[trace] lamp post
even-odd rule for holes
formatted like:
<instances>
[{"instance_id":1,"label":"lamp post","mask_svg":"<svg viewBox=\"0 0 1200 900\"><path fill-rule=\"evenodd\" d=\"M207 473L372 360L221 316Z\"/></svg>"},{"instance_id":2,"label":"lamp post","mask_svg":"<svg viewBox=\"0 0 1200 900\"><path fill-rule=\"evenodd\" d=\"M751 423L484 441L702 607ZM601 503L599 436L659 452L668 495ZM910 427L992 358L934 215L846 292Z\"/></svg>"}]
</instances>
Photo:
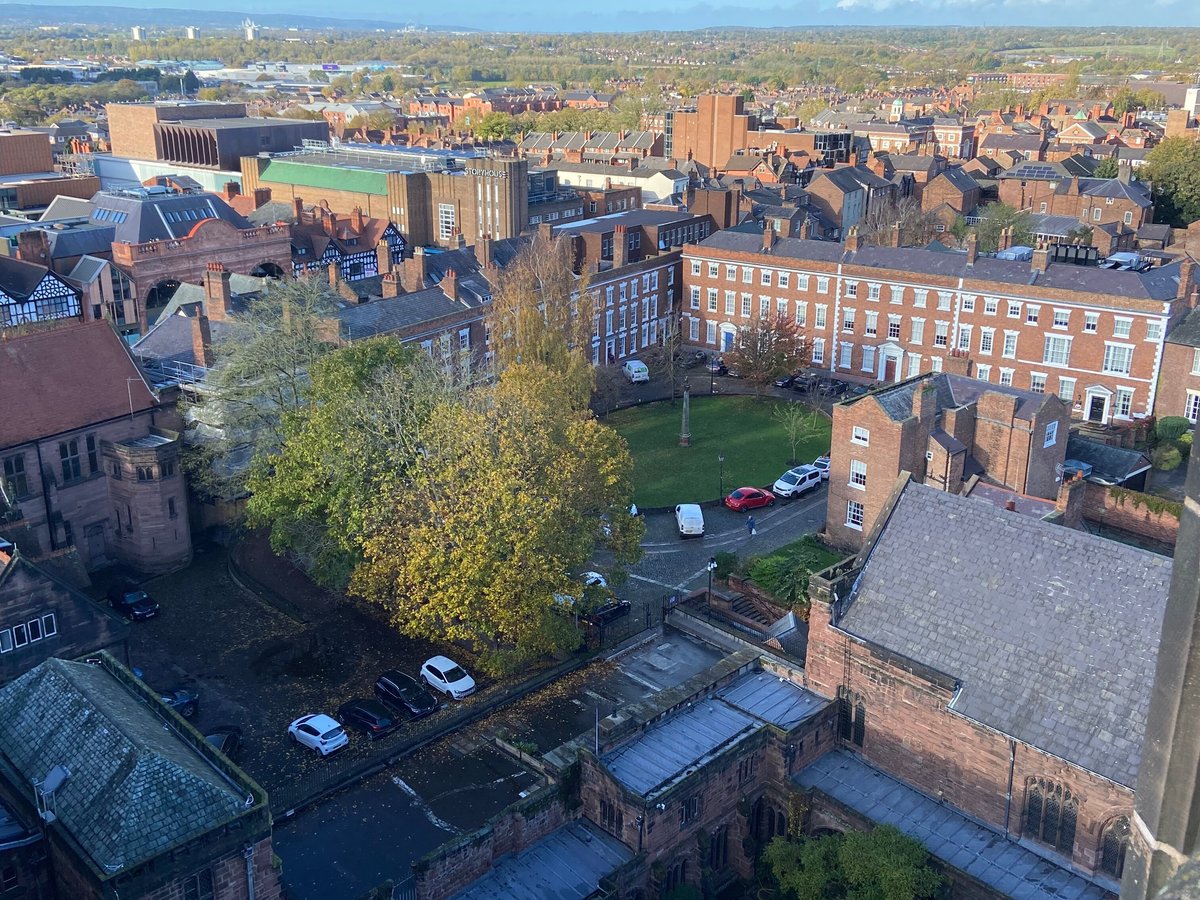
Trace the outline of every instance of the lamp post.
<instances>
[{"instance_id":1,"label":"lamp post","mask_svg":"<svg viewBox=\"0 0 1200 900\"><path fill-rule=\"evenodd\" d=\"M706 567L708 576L708 585L706 595L706 610L711 614L711 595L713 575L717 567L717 561L714 557L710 557Z\"/></svg>"},{"instance_id":2,"label":"lamp post","mask_svg":"<svg viewBox=\"0 0 1200 900\"><path fill-rule=\"evenodd\" d=\"M715 393L715 368L718 363L718 357L714 356L707 363L710 373L710 395Z\"/></svg>"},{"instance_id":3,"label":"lamp post","mask_svg":"<svg viewBox=\"0 0 1200 900\"><path fill-rule=\"evenodd\" d=\"M726 458L722 452L718 457L719 465L719 492L718 499L722 499L724 496L723 481L723 466Z\"/></svg>"}]
</instances>

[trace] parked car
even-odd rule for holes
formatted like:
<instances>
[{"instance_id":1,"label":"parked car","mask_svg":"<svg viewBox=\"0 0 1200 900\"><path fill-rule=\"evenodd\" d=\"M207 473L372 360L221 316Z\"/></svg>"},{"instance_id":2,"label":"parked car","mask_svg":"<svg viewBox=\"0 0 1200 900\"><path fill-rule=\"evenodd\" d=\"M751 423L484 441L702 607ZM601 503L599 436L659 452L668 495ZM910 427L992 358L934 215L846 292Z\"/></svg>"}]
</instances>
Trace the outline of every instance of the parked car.
<instances>
[{"instance_id":1,"label":"parked car","mask_svg":"<svg viewBox=\"0 0 1200 900\"><path fill-rule=\"evenodd\" d=\"M464 699L475 692L476 684L473 678L454 661L444 656L435 656L426 661L420 671L421 680L429 687L446 694L456 700Z\"/></svg>"},{"instance_id":2,"label":"parked car","mask_svg":"<svg viewBox=\"0 0 1200 900\"><path fill-rule=\"evenodd\" d=\"M847 383L837 379L828 378L822 380L818 386L818 392L824 396L833 397L841 397L850 389Z\"/></svg>"},{"instance_id":3,"label":"parked car","mask_svg":"<svg viewBox=\"0 0 1200 900\"><path fill-rule=\"evenodd\" d=\"M631 602L626 599L615 599L600 606L581 617L586 622L594 626L599 627L628 615L631 609Z\"/></svg>"},{"instance_id":4,"label":"parked car","mask_svg":"<svg viewBox=\"0 0 1200 900\"><path fill-rule=\"evenodd\" d=\"M818 470L821 474L821 479L826 482L829 478L830 464L830 456L820 456L813 461L812 466Z\"/></svg>"},{"instance_id":5,"label":"parked car","mask_svg":"<svg viewBox=\"0 0 1200 900\"><path fill-rule=\"evenodd\" d=\"M228 725L214 727L206 731L205 740L231 760L235 760L240 752L243 734L242 730L236 726Z\"/></svg>"},{"instance_id":6,"label":"parked car","mask_svg":"<svg viewBox=\"0 0 1200 900\"><path fill-rule=\"evenodd\" d=\"M685 369L692 369L704 364L708 359L707 353L701 350L683 354L680 359L680 366Z\"/></svg>"},{"instance_id":7,"label":"parked car","mask_svg":"<svg viewBox=\"0 0 1200 900\"><path fill-rule=\"evenodd\" d=\"M592 587L607 588L607 579L601 573L593 571L586 571L580 574L579 578L585 588Z\"/></svg>"},{"instance_id":8,"label":"parked car","mask_svg":"<svg viewBox=\"0 0 1200 900\"><path fill-rule=\"evenodd\" d=\"M865 385L859 384L857 385L851 386L845 395L845 399L853 399L866 394L872 390L871 385Z\"/></svg>"},{"instance_id":9,"label":"parked car","mask_svg":"<svg viewBox=\"0 0 1200 900\"><path fill-rule=\"evenodd\" d=\"M804 374L796 377L791 385L792 390L799 393L810 393L817 389L821 381L819 376L812 374Z\"/></svg>"},{"instance_id":10,"label":"parked car","mask_svg":"<svg viewBox=\"0 0 1200 900\"><path fill-rule=\"evenodd\" d=\"M341 705L338 710L339 719L348 725L352 725L363 730L371 740L376 740L396 729L399 723L392 710L378 699L353 699Z\"/></svg>"},{"instance_id":11,"label":"parked car","mask_svg":"<svg viewBox=\"0 0 1200 900\"><path fill-rule=\"evenodd\" d=\"M705 529L702 511L698 504L682 504L675 507L675 514L678 528L681 538L694 537L702 537Z\"/></svg>"},{"instance_id":12,"label":"parked car","mask_svg":"<svg viewBox=\"0 0 1200 900\"><path fill-rule=\"evenodd\" d=\"M157 615L160 609L160 604L136 585L129 583L111 588L108 593L108 598L111 608L136 621L149 619Z\"/></svg>"},{"instance_id":13,"label":"parked car","mask_svg":"<svg viewBox=\"0 0 1200 900\"><path fill-rule=\"evenodd\" d=\"M649 369L641 360L631 359L625 362L622 367L622 372L630 383L647 383L650 379Z\"/></svg>"},{"instance_id":14,"label":"parked car","mask_svg":"<svg viewBox=\"0 0 1200 900\"><path fill-rule=\"evenodd\" d=\"M787 470L774 484L772 490L776 495L786 497L796 497L809 490L818 486L822 480L821 472L813 465L803 465Z\"/></svg>"},{"instance_id":15,"label":"parked car","mask_svg":"<svg viewBox=\"0 0 1200 900\"><path fill-rule=\"evenodd\" d=\"M770 491L751 487L741 487L730 493L724 500L726 507L736 512L740 512L768 506L773 506L777 500Z\"/></svg>"},{"instance_id":16,"label":"parked car","mask_svg":"<svg viewBox=\"0 0 1200 900\"><path fill-rule=\"evenodd\" d=\"M706 370L716 375L724 376L729 374L729 369L721 358L717 357L713 357L706 362L705 367Z\"/></svg>"},{"instance_id":17,"label":"parked car","mask_svg":"<svg viewBox=\"0 0 1200 900\"><path fill-rule=\"evenodd\" d=\"M160 692L160 699L168 706L185 718L191 718L199 711L199 697L197 693L183 688L176 688Z\"/></svg>"},{"instance_id":18,"label":"parked car","mask_svg":"<svg viewBox=\"0 0 1200 900\"><path fill-rule=\"evenodd\" d=\"M775 386L782 388L793 388L797 380L805 377L803 372L796 372L789 375L783 376L775 381Z\"/></svg>"},{"instance_id":19,"label":"parked car","mask_svg":"<svg viewBox=\"0 0 1200 900\"><path fill-rule=\"evenodd\" d=\"M327 714L319 713L304 716L292 722L289 726L288 731L291 738L301 745L314 750L324 757L347 745L349 741L348 736L341 724Z\"/></svg>"},{"instance_id":20,"label":"parked car","mask_svg":"<svg viewBox=\"0 0 1200 900\"><path fill-rule=\"evenodd\" d=\"M438 707L438 702L415 678L396 670L390 670L383 673L375 682L374 691L378 698L394 708L403 710L413 717L420 717L434 712Z\"/></svg>"}]
</instances>

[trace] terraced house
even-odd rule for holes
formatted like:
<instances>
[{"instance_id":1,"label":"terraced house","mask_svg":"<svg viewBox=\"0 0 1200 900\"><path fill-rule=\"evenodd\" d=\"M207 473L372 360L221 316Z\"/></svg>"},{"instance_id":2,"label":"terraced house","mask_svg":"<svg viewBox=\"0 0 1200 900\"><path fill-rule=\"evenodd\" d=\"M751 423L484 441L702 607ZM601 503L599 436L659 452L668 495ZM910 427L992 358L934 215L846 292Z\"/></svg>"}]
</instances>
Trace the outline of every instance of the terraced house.
<instances>
[{"instance_id":1,"label":"terraced house","mask_svg":"<svg viewBox=\"0 0 1200 900\"><path fill-rule=\"evenodd\" d=\"M985 382L1060 396L1076 417L1103 423L1130 421L1153 412L1165 336L1196 303L1195 262L1190 259L1142 272L1052 263L1050 248L1035 249L1029 262L978 255L971 244L966 254L895 246L865 247L852 231L843 244L790 238L733 229L684 248L684 304L681 327L692 342L721 351L733 348L738 330L758 317L774 314L790 316L811 336L813 364L853 378L890 383L945 367Z\"/></svg>"}]
</instances>

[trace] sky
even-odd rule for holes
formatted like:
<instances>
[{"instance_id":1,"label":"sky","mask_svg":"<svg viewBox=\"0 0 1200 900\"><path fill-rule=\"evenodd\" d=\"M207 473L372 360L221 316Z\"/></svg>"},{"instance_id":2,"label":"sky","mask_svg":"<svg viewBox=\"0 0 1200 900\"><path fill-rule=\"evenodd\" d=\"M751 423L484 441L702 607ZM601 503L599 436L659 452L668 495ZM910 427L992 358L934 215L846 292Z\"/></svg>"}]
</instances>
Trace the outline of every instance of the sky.
<instances>
[{"instance_id":1,"label":"sky","mask_svg":"<svg viewBox=\"0 0 1200 900\"><path fill-rule=\"evenodd\" d=\"M1123 26L1200 27L1199 0L1146 0L1137 4L1124 0L1090 0L1084 3L1069 3L1062 0L818 0L814 2L770 5L759 0L727 0L717 3L689 3L685 0L606 0L601 4L547 3L542 0L463 0L448 4L400 4L392 0L356 0L351 14L356 18L379 18L381 24L406 22L437 27L457 26L487 30L544 32L561 31L605 31L684 30L723 25L789 26L840 25L931 26L945 25L1020 26ZM237 0L218 0L213 7L248 14L297 14L327 17L337 14L326 0L246 0L241 10ZM74 0L73 5L153 8L180 5L169 0Z\"/></svg>"}]
</instances>

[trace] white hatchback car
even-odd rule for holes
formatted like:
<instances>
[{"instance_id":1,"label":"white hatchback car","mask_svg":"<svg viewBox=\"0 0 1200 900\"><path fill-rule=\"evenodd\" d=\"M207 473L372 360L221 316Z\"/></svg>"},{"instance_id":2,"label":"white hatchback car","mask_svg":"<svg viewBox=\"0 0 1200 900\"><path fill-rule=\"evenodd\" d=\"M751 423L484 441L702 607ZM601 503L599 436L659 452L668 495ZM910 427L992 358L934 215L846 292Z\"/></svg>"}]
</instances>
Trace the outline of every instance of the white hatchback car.
<instances>
[{"instance_id":1,"label":"white hatchback car","mask_svg":"<svg viewBox=\"0 0 1200 900\"><path fill-rule=\"evenodd\" d=\"M328 715L322 714L313 714L299 718L291 723L288 730L291 737L297 742L316 751L324 757L348 744L348 736L341 724Z\"/></svg>"},{"instance_id":2,"label":"white hatchback car","mask_svg":"<svg viewBox=\"0 0 1200 900\"><path fill-rule=\"evenodd\" d=\"M788 497L796 497L810 489L819 486L822 480L822 474L815 466L807 465L802 465L786 471L774 484L772 490L777 496Z\"/></svg>"},{"instance_id":3,"label":"white hatchback car","mask_svg":"<svg viewBox=\"0 0 1200 900\"><path fill-rule=\"evenodd\" d=\"M820 456L813 461L812 466L820 471L822 480L828 480L830 476L830 468L831 462L829 456Z\"/></svg>"},{"instance_id":4,"label":"white hatchback car","mask_svg":"<svg viewBox=\"0 0 1200 900\"><path fill-rule=\"evenodd\" d=\"M420 679L429 687L446 694L456 700L464 699L475 692L476 684L473 678L459 665L445 656L435 656L426 661L420 669Z\"/></svg>"}]
</instances>

